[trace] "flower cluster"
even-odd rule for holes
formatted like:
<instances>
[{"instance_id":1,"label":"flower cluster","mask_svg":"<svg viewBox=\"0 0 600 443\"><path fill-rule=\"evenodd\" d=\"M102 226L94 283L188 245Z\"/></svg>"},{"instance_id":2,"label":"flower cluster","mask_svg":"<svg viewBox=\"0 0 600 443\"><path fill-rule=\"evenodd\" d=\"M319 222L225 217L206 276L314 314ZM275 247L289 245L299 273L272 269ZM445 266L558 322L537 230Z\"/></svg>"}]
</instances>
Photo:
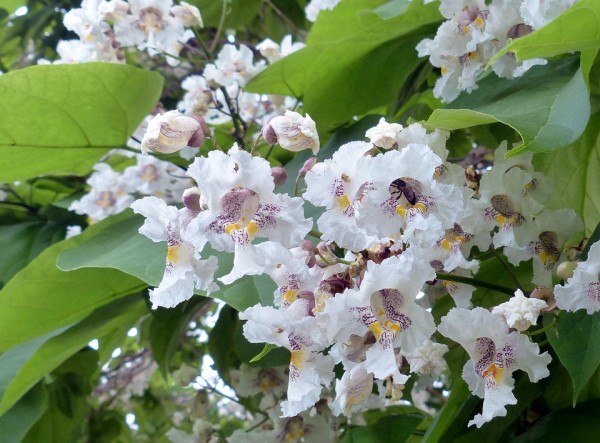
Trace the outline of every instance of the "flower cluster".
<instances>
[{"instance_id":1,"label":"flower cluster","mask_svg":"<svg viewBox=\"0 0 600 443\"><path fill-rule=\"evenodd\" d=\"M496 151L495 164L474 188L467 186L464 169L447 161L446 131L428 132L419 122L406 127L382 120L365 134L371 142L355 141L340 146L330 159L312 163L303 174L306 187L301 198L276 193L270 163L235 146L226 153L215 151L195 159L186 172L198 185L184 194L184 207L179 209L151 196L132 203L133 209L147 217L141 232L155 241L166 241L169 247L163 282L150 294L154 306L172 306L191 297L194 290L215 291L216 257L200 260L209 250L233 253L233 266L218 281L230 285L243 276L267 274L276 285L272 306L255 305L239 315L245 321L244 334L250 342L273 344L290 350L289 381L285 400L280 395L283 417L294 417L326 398L334 415L347 415L398 400L412 372L422 377L438 377L444 372L446 345L437 342L435 331L463 346L471 358L462 372L473 393L484 398L483 412L470 423L478 426L506 412L505 406L514 403L512 372L521 368L534 382L548 375L549 355L522 333L535 323L546 303L517 291L514 297L490 311L471 307L472 286L462 282L479 269L473 253L502 248L512 263L533 259L536 283L549 287L567 240L582 230L582 224L572 210L545 210L545 178L533 170L530 155L505 160L506 145ZM456 306L437 325L430 309L438 285L453 297ZM310 229L314 222L304 217L304 201L324 210L316 221L318 232ZM343 368L343 377L336 378L333 369L336 364ZM319 244L306 239L308 232Z\"/></svg>"},{"instance_id":2,"label":"flower cluster","mask_svg":"<svg viewBox=\"0 0 600 443\"><path fill-rule=\"evenodd\" d=\"M63 40L58 43L57 51L61 58L60 63L77 63L93 61L102 61L116 63L124 63L125 55L122 48L132 47L141 50L147 50L150 55L165 54L168 64L175 65L179 63L177 57L183 46L194 34L188 27L203 25L199 10L194 6L184 2L175 5L172 0L83 0L80 8L71 10L64 15L64 26L79 35L79 40Z\"/></svg>"},{"instance_id":3,"label":"flower cluster","mask_svg":"<svg viewBox=\"0 0 600 443\"><path fill-rule=\"evenodd\" d=\"M182 171L172 163L159 160L154 157L139 154L134 156L136 164L127 167L118 173L108 163L102 162L95 165L94 170L87 182L91 190L80 199L75 201L70 205L69 209L79 214L86 215L90 223L94 223L121 212L128 207L140 195L149 195L157 197L169 202L180 202L182 192L191 185L190 179L182 175Z\"/></svg>"},{"instance_id":4,"label":"flower cluster","mask_svg":"<svg viewBox=\"0 0 600 443\"><path fill-rule=\"evenodd\" d=\"M434 90L434 95L446 102L456 99L461 91L471 92L477 88L477 80L491 58L512 40L526 35L548 23L577 0L494 0L490 1L478 0L441 0L439 10L447 20L440 26L434 38L421 41L416 47L420 57L429 56L430 63L441 70L441 77L437 80ZM545 59L533 59L518 63L513 53L508 53L492 63L491 68L499 77L508 78L519 77L532 67L546 63Z\"/></svg>"}]
</instances>

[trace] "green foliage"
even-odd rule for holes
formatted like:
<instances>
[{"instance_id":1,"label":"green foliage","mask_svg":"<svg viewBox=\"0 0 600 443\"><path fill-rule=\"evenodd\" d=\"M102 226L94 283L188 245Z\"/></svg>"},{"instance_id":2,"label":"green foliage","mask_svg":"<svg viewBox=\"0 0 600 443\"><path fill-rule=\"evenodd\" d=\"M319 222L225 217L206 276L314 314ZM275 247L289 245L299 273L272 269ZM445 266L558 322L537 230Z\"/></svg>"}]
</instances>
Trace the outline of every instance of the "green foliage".
<instances>
[{"instance_id":1,"label":"green foliage","mask_svg":"<svg viewBox=\"0 0 600 443\"><path fill-rule=\"evenodd\" d=\"M588 235L595 228L600 218L600 184L597 179L600 173L600 140L599 136L600 120L600 113L595 113L590 119L589 123L582 137L569 147L547 154L535 156L534 161L535 167L550 178L553 188L552 197L550 207L556 208L561 207L573 207L583 219Z\"/></svg>"},{"instance_id":2,"label":"green foliage","mask_svg":"<svg viewBox=\"0 0 600 443\"><path fill-rule=\"evenodd\" d=\"M495 56L490 63L505 54L510 52L515 53L519 61L539 57L551 57L557 55L576 51L595 50L600 47L600 4L594 0L580 0L570 8L562 13L558 18L540 29L519 39L515 39Z\"/></svg>"},{"instance_id":3,"label":"green foliage","mask_svg":"<svg viewBox=\"0 0 600 443\"><path fill-rule=\"evenodd\" d=\"M417 57L414 47L419 41L433 31L441 18L436 5L398 5L406 12L389 18L384 18L368 9L383 4L381 0L361 0L342 3L332 11L324 11L312 29L305 48L275 63L250 82L247 89L254 92L292 95L302 99L304 109L317 123L319 130L325 133L351 120L353 116L366 114L378 107L389 103L390 98L398 95L411 74L423 61Z\"/></svg>"},{"instance_id":4,"label":"green foliage","mask_svg":"<svg viewBox=\"0 0 600 443\"><path fill-rule=\"evenodd\" d=\"M63 11L81 6L80 0L9 0L0 5L0 69L7 72L0 77L0 183L0 418L0 440L8 443L169 441L166 434L172 427L198 440L198 423L218 429L221 441L237 428L262 425L245 423L240 417L278 413L281 397L266 409L259 394L243 398L224 415L222 409L236 403L225 385L197 389L204 356L210 356L222 380L235 389L234 369L289 368L290 350L246 341L237 312L258 304L273 305L274 282L267 275L247 276L205 297L200 293L173 309L149 309L146 288L158 286L165 272L166 242L153 242L137 232L144 219L128 210L87 227L84 218L66 210L85 190L86 175L112 148L124 146L142 119L160 104L171 110L181 98L180 76L200 72L228 41L255 47L266 36L279 43L286 33L307 46L269 66L243 89L262 94L286 94L301 100L300 110L315 119L322 140L318 160L330 158L344 142L365 139L365 132L382 118L405 125L421 120L429 127L452 131L447 144L453 161L471 155L473 143L494 149L504 140L520 143L507 156L533 152L535 165L554 186L549 208L573 207L584 220L587 236L597 229L579 258L584 260L600 229L600 129L599 95L600 1L581 0L548 25L510 43L494 59L511 52L520 60L554 57L515 80L500 79L490 72L484 73L476 90L446 105L433 97L432 86L440 73L416 53L415 44L433 35L442 20L438 1L426 5L416 0L343 0L333 11L323 11L311 26L304 17L305 0L188 0L199 7L205 24L180 55L189 62L182 72L133 49L126 54L129 65L96 63L23 67L43 57L54 59L57 40L71 37L62 24ZM593 441L600 418L600 316L581 312L548 314L531 338L552 355L549 378L533 385L522 371L514 373L517 404L479 429L466 425L481 409L482 399L471 394L461 375L468 356L463 348L436 332L435 339L451 348L445 356L448 367L426 400L432 415L408 405L368 411L351 421L338 420L340 440L345 443L414 442ZM480 267L474 278L488 284L475 290L471 303L488 309L510 298L500 287L533 290L531 262L510 266L500 250L479 255ZM258 140L254 150L275 165L284 165L290 176L278 192L301 195L306 184L298 174L311 152L293 153ZM240 122L219 125L200 153L227 148L239 137ZM201 257L218 256L217 278L229 273L233 264L231 254L205 248ZM455 304L447 293L431 301L436 324ZM81 235L64 241L65 228L73 223L86 227ZM247 147L252 146L251 134L263 122L250 122L242 127ZM176 153L159 157L185 168L187 162ZM120 158L109 163L119 170L135 160ZM405 386L405 399L417 404L411 392L415 377ZM306 216L317 218L323 210L306 204ZM20 5L28 6L28 13L18 18L10 15ZM214 327L205 318L219 311ZM97 352L87 345L94 339L100 344ZM134 413L137 428L127 425Z\"/></svg>"},{"instance_id":5,"label":"green foliage","mask_svg":"<svg viewBox=\"0 0 600 443\"><path fill-rule=\"evenodd\" d=\"M12 72L0 77L0 94L3 98L0 110L0 154L3 160L3 167L0 173L0 181L10 182L41 175L86 174L99 159L111 148L124 145L137 126L158 101L162 87L162 79L160 75L129 66L93 63L89 64L53 66L35 66Z\"/></svg>"},{"instance_id":6,"label":"green foliage","mask_svg":"<svg viewBox=\"0 0 600 443\"><path fill-rule=\"evenodd\" d=\"M448 130L452 130L490 123L501 122L515 129L522 138L522 144L509 152L509 157L524 151L543 152L553 151L575 142L582 134L586 127L590 111L589 99L583 75L576 57L550 63L546 66L534 67L522 77L513 80L501 79L492 74L480 82L478 90L468 95L464 94L444 109L435 110L427 122L430 126Z\"/></svg>"},{"instance_id":7,"label":"green foliage","mask_svg":"<svg viewBox=\"0 0 600 443\"><path fill-rule=\"evenodd\" d=\"M0 349L4 351L28 340L81 320L95 309L123 296L138 292L146 287L140 280L116 270L108 269L84 269L67 272L59 270L56 266L57 257L72 245L80 243L86 236L80 236L58 243L46 249L34 260L12 278L0 292ZM96 227L90 227L88 235L93 235Z\"/></svg>"},{"instance_id":8,"label":"green foliage","mask_svg":"<svg viewBox=\"0 0 600 443\"><path fill-rule=\"evenodd\" d=\"M575 405L580 394L600 365L600 313L589 315L582 310L574 313L568 312L561 313L554 327L548 329L547 336L549 341L561 362L570 374L573 385L573 405ZM551 324L554 319L550 316L545 316L544 321L545 326Z\"/></svg>"}]
</instances>

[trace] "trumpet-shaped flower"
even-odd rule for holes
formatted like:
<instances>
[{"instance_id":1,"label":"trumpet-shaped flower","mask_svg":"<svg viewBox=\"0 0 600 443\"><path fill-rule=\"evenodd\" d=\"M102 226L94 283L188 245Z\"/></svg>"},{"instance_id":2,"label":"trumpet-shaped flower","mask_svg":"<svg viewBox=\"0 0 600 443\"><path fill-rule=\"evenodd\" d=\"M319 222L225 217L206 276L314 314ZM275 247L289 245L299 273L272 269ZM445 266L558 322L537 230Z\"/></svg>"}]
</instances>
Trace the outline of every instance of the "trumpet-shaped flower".
<instances>
[{"instance_id":1,"label":"trumpet-shaped flower","mask_svg":"<svg viewBox=\"0 0 600 443\"><path fill-rule=\"evenodd\" d=\"M192 297L195 288L208 293L219 290L213 279L217 266L217 260L214 256L206 260L199 260L193 246L181 239L181 230L188 221L187 209L179 210L175 207L169 206L161 199L154 197L146 197L131 204L132 209L146 217L144 224L138 231L155 242L167 241L167 250L166 267L162 280L157 288L149 292L153 310L159 306L171 308Z\"/></svg>"},{"instance_id":2,"label":"trumpet-shaped flower","mask_svg":"<svg viewBox=\"0 0 600 443\"><path fill-rule=\"evenodd\" d=\"M493 418L507 415L505 406L518 402L512 392L514 385L513 372L518 369L525 371L533 383L549 375L547 366L552 359L547 352L540 354L538 345L530 341L528 337L516 331L509 332L509 328L503 318L482 308L476 308L472 310L453 308L442 320L439 329L440 333L458 343L466 350L470 358L464 366L462 375L472 393L484 399L482 413L477 415L469 422L469 426L475 424L478 428Z\"/></svg>"},{"instance_id":3,"label":"trumpet-shaped flower","mask_svg":"<svg viewBox=\"0 0 600 443\"><path fill-rule=\"evenodd\" d=\"M269 163L263 159L251 155L234 145L227 154L216 151L209 152L208 157L198 157L188 169L188 175L195 179L206 203L206 208L189 225L185 238L201 251L207 239L216 250L235 251L234 269L230 275L222 278L223 282L230 283L244 274L246 268L253 266L250 262L260 259L251 244L254 238L261 237L278 242L287 247L299 245L311 227L311 222L303 217L302 199L274 193L274 184Z\"/></svg>"},{"instance_id":4,"label":"trumpet-shaped flower","mask_svg":"<svg viewBox=\"0 0 600 443\"><path fill-rule=\"evenodd\" d=\"M558 308L573 312L584 308L590 315L600 310L600 242L596 242L590 247L587 260L578 263L572 277L568 279L564 286L558 285L554 286L554 293Z\"/></svg>"},{"instance_id":5,"label":"trumpet-shaped flower","mask_svg":"<svg viewBox=\"0 0 600 443\"><path fill-rule=\"evenodd\" d=\"M295 415L313 405L319 398L322 385L328 386L333 376L333 359L319 352L323 349L314 339L317 332L316 318L309 315L309 303L305 300L297 300L287 309L283 310L257 305L248 309L240 314L240 319L247 321L244 326L244 335L251 343L269 343L279 345L291 351L291 357L287 400L281 403L283 416L290 417Z\"/></svg>"}]
</instances>

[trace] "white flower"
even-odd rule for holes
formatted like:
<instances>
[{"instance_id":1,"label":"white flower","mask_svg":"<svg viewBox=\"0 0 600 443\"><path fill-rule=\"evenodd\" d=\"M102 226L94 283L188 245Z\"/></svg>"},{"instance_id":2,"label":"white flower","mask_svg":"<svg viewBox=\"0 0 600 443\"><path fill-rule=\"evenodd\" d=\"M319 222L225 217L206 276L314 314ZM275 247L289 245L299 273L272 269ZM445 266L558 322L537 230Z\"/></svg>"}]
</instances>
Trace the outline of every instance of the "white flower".
<instances>
[{"instance_id":1,"label":"white flower","mask_svg":"<svg viewBox=\"0 0 600 443\"><path fill-rule=\"evenodd\" d=\"M269 163L263 159L253 156L234 145L227 154L217 151L211 151L207 158L198 157L188 169L188 175L195 179L206 203L206 210L202 211L190 224L185 237L200 250L199 242L205 242L207 238L216 250L235 251L234 267L230 275L221 278L227 285L247 272L262 273L261 265L257 266L259 261L265 262L251 244L255 237L261 237L282 243L285 247L292 247L300 244L310 229L312 223L304 218L301 198L274 193L274 184Z\"/></svg>"},{"instance_id":2,"label":"white flower","mask_svg":"<svg viewBox=\"0 0 600 443\"><path fill-rule=\"evenodd\" d=\"M204 140L203 130L199 121L191 117L183 115L178 110L174 110L165 113L156 115L149 123L141 145L141 149L144 154L153 151L164 153L172 153L180 150L193 144L200 146ZM197 144L199 135L201 135L201 143Z\"/></svg>"},{"instance_id":3,"label":"white flower","mask_svg":"<svg viewBox=\"0 0 600 443\"><path fill-rule=\"evenodd\" d=\"M217 57L214 64L207 64L203 74L207 81L213 81L221 86L226 86L235 85L243 86L253 77L264 68L264 62L255 65L253 62L253 54L250 48L241 44L238 50L234 45L228 44L223 46Z\"/></svg>"},{"instance_id":4,"label":"white flower","mask_svg":"<svg viewBox=\"0 0 600 443\"><path fill-rule=\"evenodd\" d=\"M292 36L288 34L283 39L280 45L268 38L259 43L256 48L271 64L284 57L305 47L305 44L298 42L292 44Z\"/></svg>"},{"instance_id":5,"label":"white flower","mask_svg":"<svg viewBox=\"0 0 600 443\"><path fill-rule=\"evenodd\" d=\"M527 330L531 325L535 325L542 309L546 308L547 304L544 300L527 297L525 297L522 291L518 289L510 300L493 308L492 313L502 315L505 319L509 327L514 328L521 332Z\"/></svg>"},{"instance_id":6,"label":"white flower","mask_svg":"<svg viewBox=\"0 0 600 443\"><path fill-rule=\"evenodd\" d=\"M213 256L206 260L198 260L199 255L191 244L184 242L181 238L181 230L189 220L188 210L184 208L180 210L173 206L169 206L161 199L154 197L146 197L132 203L131 206L134 211L143 215L146 219L139 232L155 242L166 241L168 245L165 270L162 280L157 288L149 292L153 310L159 306L171 308L192 297L195 289L209 293L218 290L218 286L214 282L213 277L217 267L217 259Z\"/></svg>"},{"instance_id":7,"label":"white flower","mask_svg":"<svg viewBox=\"0 0 600 443\"><path fill-rule=\"evenodd\" d=\"M600 310L600 242L596 242L590 247L587 260L579 263L575 269L572 277L568 279L564 286L558 285L554 286L554 293L558 308L573 312L584 308L590 315Z\"/></svg>"},{"instance_id":8,"label":"white flower","mask_svg":"<svg viewBox=\"0 0 600 443\"><path fill-rule=\"evenodd\" d=\"M302 196L316 206L326 207L326 211L318 220L319 230L323 233L322 239L326 241L334 241L340 246L355 251L368 247L370 241L367 236L364 229L358 228L356 218L357 212L365 196L372 190L373 158L364 155L373 148L371 144L364 142L351 142L342 146L333 154L332 158L316 164L307 173L305 177L307 189Z\"/></svg>"},{"instance_id":9,"label":"white flower","mask_svg":"<svg viewBox=\"0 0 600 443\"><path fill-rule=\"evenodd\" d=\"M513 265L517 265L522 261L533 258L533 275L532 282L538 286L551 287L552 283L552 276L560 259L561 254L566 241L576 233L582 232L584 227L580 219L574 210L570 209L545 210L534 218L532 223L526 223L523 230L516 231L518 244L507 246L503 252Z\"/></svg>"},{"instance_id":10,"label":"white flower","mask_svg":"<svg viewBox=\"0 0 600 443\"><path fill-rule=\"evenodd\" d=\"M556 18L560 14L565 10L574 4L578 0L523 0L523 1L520 7L520 12L526 24L531 26L536 29L540 28Z\"/></svg>"},{"instance_id":11,"label":"white flower","mask_svg":"<svg viewBox=\"0 0 600 443\"><path fill-rule=\"evenodd\" d=\"M192 187L192 182L189 178L182 176L182 171L176 166L169 162L162 161L153 156L141 155L137 154L136 159L137 165L127 167L123 172L122 180L127 183L132 192L138 193L144 195L153 195L162 199L169 203L174 203L181 202L182 194L186 188Z\"/></svg>"},{"instance_id":12,"label":"white flower","mask_svg":"<svg viewBox=\"0 0 600 443\"><path fill-rule=\"evenodd\" d=\"M319 399L322 385L328 386L333 376L333 359L320 353L321 347L313 340L317 331L316 318L309 316L309 304L304 300L298 300L287 309L283 310L257 305L239 314L240 319L247 320L243 328L245 337L252 343L260 343L264 342L279 345L291 351L289 382L287 400L281 403L283 416L290 417L295 415L311 406Z\"/></svg>"},{"instance_id":13,"label":"white flower","mask_svg":"<svg viewBox=\"0 0 600 443\"><path fill-rule=\"evenodd\" d=\"M382 117L377 125L367 130L365 135L373 145L386 149L390 149L396 145L398 137L403 128L402 125L394 123L391 124L386 122L385 118Z\"/></svg>"},{"instance_id":14,"label":"white flower","mask_svg":"<svg viewBox=\"0 0 600 443\"><path fill-rule=\"evenodd\" d=\"M106 3L103 9L113 22L114 31L117 39L123 46L134 46L142 50L147 49L151 56L163 52L167 54L166 58L168 63L173 66L179 65L179 60L173 56L177 56L186 42L193 37L193 31L183 29L201 16L195 7L189 5L180 7L173 10L172 0L129 0L129 11L125 11L126 2L118 0L113 0Z\"/></svg>"},{"instance_id":15,"label":"white flower","mask_svg":"<svg viewBox=\"0 0 600 443\"><path fill-rule=\"evenodd\" d=\"M438 377L446 367L446 364L443 355L448 352L448 348L446 345L427 340L422 345L410 352L404 354L408 361L412 372L424 375L429 375L433 377Z\"/></svg>"},{"instance_id":16,"label":"white flower","mask_svg":"<svg viewBox=\"0 0 600 443\"><path fill-rule=\"evenodd\" d=\"M68 209L80 214L89 216L89 222L93 223L104 219L111 215L119 213L126 209L134 199L126 182L123 181L122 174L115 171L106 163L99 163L94 166L94 172L87 181L91 188L89 193L84 196L79 200L73 202Z\"/></svg>"},{"instance_id":17,"label":"white flower","mask_svg":"<svg viewBox=\"0 0 600 443\"><path fill-rule=\"evenodd\" d=\"M358 364L351 369L345 371L341 379L336 382L336 397L330 406L334 415L339 415L343 414L349 416L358 411L371 394L374 382L373 375L365 369L364 364Z\"/></svg>"},{"instance_id":18,"label":"white flower","mask_svg":"<svg viewBox=\"0 0 600 443\"><path fill-rule=\"evenodd\" d=\"M514 385L513 372L518 369L525 371L533 383L549 375L547 366L552 359L547 352L540 354L538 345L530 341L528 337L516 331L510 332L506 323L502 317L479 307L472 310L454 308L443 318L438 329L445 336L457 342L466 350L470 357L463 369L463 377L472 393L484 399L482 413L475 416L468 424L480 427L494 417L505 416L507 412L505 406L509 404L516 404L517 400L512 392Z\"/></svg>"},{"instance_id":19,"label":"white flower","mask_svg":"<svg viewBox=\"0 0 600 443\"><path fill-rule=\"evenodd\" d=\"M374 158L372 168L372 190L365 195L359 213L359 226L381 241L387 238L399 238L401 228L404 231L402 237L405 241L413 241L414 236L427 236L429 242L434 242L444 235L444 230L452 227L462 216L464 210L463 195L460 189L453 185L443 184L434 180L436 169L443 161L426 145L410 144L401 151L388 151Z\"/></svg>"},{"instance_id":20,"label":"white flower","mask_svg":"<svg viewBox=\"0 0 600 443\"><path fill-rule=\"evenodd\" d=\"M367 349L364 355L364 368L377 378L383 380L391 376L396 384L403 384L409 378L398 371L395 347L409 354L430 338L435 330L432 314L416 304L416 299L424 282L432 279L436 276L428 264L416 259L410 248L402 254L385 260L380 265L370 261L360 289L349 289L328 300L324 311L318 319L324 330L323 340L331 342L350 343L352 335L363 336L370 331L374 334L376 342Z\"/></svg>"},{"instance_id":21,"label":"white flower","mask_svg":"<svg viewBox=\"0 0 600 443\"><path fill-rule=\"evenodd\" d=\"M305 8L305 12L307 20L311 22L315 22L321 10L333 10L341 0L311 0L309 4Z\"/></svg>"}]
</instances>

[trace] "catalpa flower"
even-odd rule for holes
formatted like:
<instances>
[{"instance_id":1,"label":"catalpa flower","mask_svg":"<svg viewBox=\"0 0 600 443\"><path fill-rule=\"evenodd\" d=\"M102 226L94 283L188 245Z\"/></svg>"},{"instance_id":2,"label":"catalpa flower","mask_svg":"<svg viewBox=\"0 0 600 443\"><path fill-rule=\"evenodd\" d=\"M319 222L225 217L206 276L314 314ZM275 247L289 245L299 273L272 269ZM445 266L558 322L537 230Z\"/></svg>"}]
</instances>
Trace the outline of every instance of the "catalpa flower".
<instances>
[{"instance_id":1,"label":"catalpa flower","mask_svg":"<svg viewBox=\"0 0 600 443\"><path fill-rule=\"evenodd\" d=\"M371 143L359 142L351 142L342 146L333 154L332 158L316 164L308 171L305 177L307 189L302 196L316 206L326 207L326 211L319 219L317 223L323 240L336 242L339 246L355 251L366 248L370 242L364 230L358 227L356 217L363 198L373 189L372 183L374 171L372 162L373 158L365 155L372 147Z\"/></svg>"},{"instance_id":2,"label":"catalpa flower","mask_svg":"<svg viewBox=\"0 0 600 443\"><path fill-rule=\"evenodd\" d=\"M434 279L435 274L429 265L416 259L410 248L400 255L385 260L380 264L369 262L366 273L359 289L349 289L327 301L325 310L320 317L319 321L329 342L348 343L353 335L364 336L369 330L375 335L375 342L366 350L364 368L381 380L392 377L395 384L403 384L409 377L399 373L395 348L407 353L414 350L431 337L435 329L432 314L416 304L416 299L425 281Z\"/></svg>"},{"instance_id":3,"label":"catalpa flower","mask_svg":"<svg viewBox=\"0 0 600 443\"><path fill-rule=\"evenodd\" d=\"M509 245L504 250L504 254L514 266L523 261L533 258L533 275L532 282L538 286L551 287L552 283L552 276L560 259L566 241L575 234L583 231L583 223L573 209L561 209L557 210L545 210L540 214L534 217L532 222L525 224L523 229L516 232L517 245Z\"/></svg>"},{"instance_id":4,"label":"catalpa flower","mask_svg":"<svg viewBox=\"0 0 600 443\"><path fill-rule=\"evenodd\" d=\"M418 231L436 240L442 236L444 229L453 227L455 222L461 217L464 209L463 196L458 187L440 183L434 180L436 168L443 162L427 145L410 144L401 151L389 151L374 158L370 169L372 177L371 191L364 196L358 224L379 241L398 236L403 229L403 238L410 242L412 236Z\"/></svg>"},{"instance_id":5,"label":"catalpa flower","mask_svg":"<svg viewBox=\"0 0 600 443\"><path fill-rule=\"evenodd\" d=\"M281 403L283 416L290 417L295 415L313 405L320 397L321 385L328 386L333 377L333 369L334 363L331 356L325 356L320 352L322 348L313 338L318 334L318 330L315 317L310 316L309 309L309 303L305 300L297 300L288 309L283 310L256 305L239 314L240 319L247 320L243 328L245 337L252 343L269 343L284 347L291 351L291 360L289 370L289 382L287 396L287 400Z\"/></svg>"},{"instance_id":6,"label":"catalpa flower","mask_svg":"<svg viewBox=\"0 0 600 443\"><path fill-rule=\"evenodd\" d=\"M556 298L557 306L561 309L573 312L584 308L590 315L600 310L600 242L596 242L590 247L587 260L578 263L572 277L568 279L564 286L558 285L554 286L554 294Z\"/></svg>"},{"instance_id":7,"label":"catalpa flower","mask_svg":"<svg viewBox=\"0 0 600 443\"><path fill-rule=\"evenodd\" d=\"M206 203L206 207L190 224L185 237L201 252L207 239L216 250L235 251L234 268L230 275L220 278L227 284L244 275L260 257L251 245L254 238L261 237L278 242L287 247L292 247L300 244L311 227L311 222L304 218L301 198L274 193L274 183L269 163L265 160L251 155L234 145L227 154L219 151L211 151L207 157L198 157L188 169L188 175L195 179Z\"/></svg>"},{"instance_id":8,"label":"catalpa flower","mask_svg":"<svg viewBox=\"0 0 600 443\"><path fill-rule=\"evenodd\" d=\"M217 57L214 64L210 64L206 65L203 74L207 81L216 83L221 86L229 86L233 85L244 86L248 81L262 70L265 66L264 61L254 64L252 50L248 47L241 44L238 50L234 45L228 44L223 46Z\"/></svg>"},{"instance_id":9,"label":"catalpa flower","mask_svg":"<svg viewBox=\"0 0 600 443\"><path fill-rule=\"evenodd\" d=\"M522 291L518 289L510 300L493 308L492 313L502 315L505 319L509 327L514 328L521 332L527 330L531 325L535 325L542 309L546 308L548 304L543 300L529 297L525 297Z\"/></svg>"},{"instance_id":10,"label":"catalpa flower","mask_svg":"<svg viewBox=\"0 0 600 443\"><path fill-rule=\"evenodd\" d=\"M155 242L167 241L167 248L166 267L162 280L157 288L149 292L153 310L160 306L170 308L192 297L195 289L209 293L218 290L218 286L214 282L213 276L217 268L217 258L213 256L206 260L199 260L193 246L181 239L181 231L188 222L189 218L196 214L189 214L187 208L179 210L175 207L169 206L161 199L154 197L146 197L131 204L132 209L137 213L142 214L146 219L139 232Z\"/></svg>"},{"instance_id":11,"label":"catalpa flower","mask_svg":"<svg viewBox=\"0 0 600 443\"><path fill-rule=\"evenodd\" d=\"M528 337L516 331L510 332L508 326L502 317L479 307L472 310L453 308L442 320L438 330L445 336L458 343L466 350L470 357L463 369L462 375L472 393L484 399L482 413L475 416L468 424L470 426L474 424L479 427L493 418L506 415L506 405L518 403L512 391L514 384L512 373L518 369L525 371L532 383L550 375L547 367L552 357L546 352L540 355L538 345L530 341Z\"/></svg>"}]
</instances>

